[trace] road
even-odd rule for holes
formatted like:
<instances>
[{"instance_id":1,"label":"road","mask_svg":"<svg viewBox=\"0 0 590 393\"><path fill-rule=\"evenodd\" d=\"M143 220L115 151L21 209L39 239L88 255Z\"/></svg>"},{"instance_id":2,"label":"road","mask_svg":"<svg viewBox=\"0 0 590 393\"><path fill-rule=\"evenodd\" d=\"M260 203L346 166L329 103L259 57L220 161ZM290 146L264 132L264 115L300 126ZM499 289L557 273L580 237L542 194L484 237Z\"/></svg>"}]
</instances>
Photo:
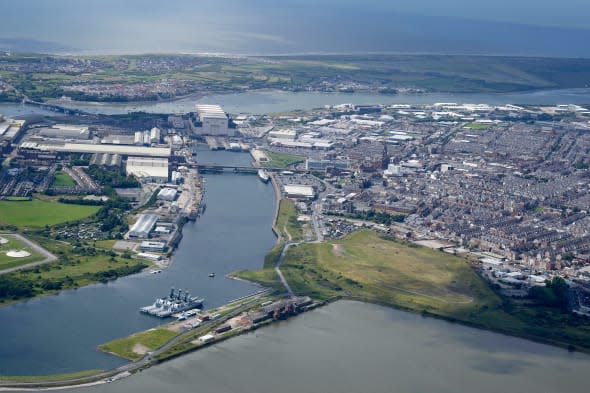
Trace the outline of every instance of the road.
<instances>
[{"instance_id":1,"label":"road","mask_svg":"<svg viewBox=\"0 0 590 393\"><path fill-rule=\"evenodd\" d=\"M300 243L295 243L287 242L284 246L282 250L278 261L275 267L275 270L281 282L287 291L290 297L294 297L294 293L288 283L280 269L280 267L288 250L292 245L296 245Z\"/></svg>"},{"instance_id":2,"label":"road","mask_svg":"<svg viewBox=\"0 0 590 393\"><path fill-rule=\"evenodd\" d=\"M35 243L31 241L19 234L11 233L0 233L0 236L10 236L17 239L28 246L33 250L45 256L45 259L40 261L11 268L0 270L0 275L16 271L33 267L41 265L57 260L57 257L45 249Z\"/></svg>"},{"instance_id":3,"label":"road","mask_svg":"<svg viewBox=\"0 0 590 393\"><path fill-rule=\"evenodd\" d=\"M327 192L327 187L318 196L317 201L312 204L312 223L316 236L316 240L307 243L320 243L324 240L323 233L323 227L321 220L323 205L322 199ZM280 269L288 249L292 246L300 244L300 242L292 242L292 237L285 226L284 231L288 238L282 250L278 260L275 266L275 270L282 284L288 292L289 296L293 297L295 294ZM282 197L276 185L274 178L273 179L273 184L275 187L275 191L277 195L277 209L274 222L276 223L276 218L278 214L278 208L281 197ZM279 242L281 239L281 231L277 228L274 229L278 237Z\"/></svg>"}]
</instances>

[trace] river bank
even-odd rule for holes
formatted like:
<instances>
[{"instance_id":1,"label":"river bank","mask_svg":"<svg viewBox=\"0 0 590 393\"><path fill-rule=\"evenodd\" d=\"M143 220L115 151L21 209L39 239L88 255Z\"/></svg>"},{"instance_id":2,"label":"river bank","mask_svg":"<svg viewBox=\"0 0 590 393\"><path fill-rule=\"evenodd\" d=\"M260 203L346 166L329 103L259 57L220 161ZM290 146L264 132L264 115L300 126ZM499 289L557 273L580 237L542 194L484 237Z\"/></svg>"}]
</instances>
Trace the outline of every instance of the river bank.
<instances>
[{"instance_id":1,"label":"river bank","mask_svg":"<svg viewBox=\"0 0 590 393\"><path fill-rule=\"evenodd\" d=\"M172 286L185 289L206 299L205 308L214 308L234 299L259 291L259 286L243 281L225 279L226 275L236 270L257 268L276 241L271 230L273 211L267 207L274 203L274 194L271 187L261 182L255 176L227 173L218 175L204 175L207 190L203 198L208 208L196 221L186 223L183 228L183 238L173 256L174 262L159 274L141 273L121 278L105 284L96 284L0 308L0 320L19 322L3 326L4 333L12 339L0 341L0 353L13 355L0 357L0 375L60 374L92 369L109 369L120 366L124 361L96 350L96 346L113 339L158 326L161 320L138 313L140 308L167 294ZM203 149L199 154L201 162L248 165L251 159L247 153L213 152ZM211 272L217 272L215 279L208 276ZM62 321L74 321L65 325Z\"/></svg>"},{"instance_id":2,"label":"river bank","mask_svg":"<svg viewBox=\"0 0 590 393\"><path fill-rule=\"evenodd\" d=\"M539 90L515 93L432 93L385 95L381 94L353 93L291 92L279 90L259 90L239 93L219 94L208 94L196 99L191 96L167 102L160 102L112 104L91 104L74 102L65 106L95 114L126 114L130 112L165 113L184 113L193 112L196 104L219 104L229 113L236 114L240 113L259 114L290 112L296 110L306 110L345 103L360 104L382 104L386 105L397 104L431 105L437 102L483 103L493 105L503 105L507 104L528 105L589 104L590 88ZM0 104L0 112L8 116L23 115L28 112L19 104ZM42 115L49 112L39 110Z\"/></svg>"},{"instance_id":3,"label":"river bank","mask_svg":"<svg viewBox=\"0 0 590 393\"><path fill-rule=\"evenodd\" d=\"M551 393L561 393L566 380L569 392L580 393L587 391L586 374L590 366L590 357L532 342L375 305L342 300L279 323L219 343L140 372L131 377L93 387L95 393L151 393L173 390L180 392L194 391L195 385L204 391L215 393L219 392L270 393L280 389L287 393L307 391L389 393L393 391L404 393L434 391L445 393L467 393L476 389L484 393L504 392L515 393L535 391ZM61 390L65 392L85 392L85 387Z\"/></svg>"}]
</instances>

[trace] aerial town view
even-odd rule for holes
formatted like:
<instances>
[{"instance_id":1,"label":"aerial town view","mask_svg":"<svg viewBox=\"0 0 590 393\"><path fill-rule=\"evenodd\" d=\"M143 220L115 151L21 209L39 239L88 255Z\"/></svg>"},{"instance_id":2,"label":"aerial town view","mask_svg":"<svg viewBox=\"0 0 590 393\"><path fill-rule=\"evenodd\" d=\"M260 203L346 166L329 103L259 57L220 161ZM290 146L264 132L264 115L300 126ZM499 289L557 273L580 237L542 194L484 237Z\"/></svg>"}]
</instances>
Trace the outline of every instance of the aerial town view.
<instances>
[{"instance_id":1,"label":"aerial town view","mask_svg":"<svg viewBox=\"0 0 590 393\"><path fill-rule=\"evenodd\" d=\"M532 12L530 25L502 19L496 10L456 1L449 6L459 14L446 15L433 1L402 2L396 10L383 1L370 0L373 10L358 10L346 1L333 18L350 21L354 12L361 24L336 27L324 38L304 44L306 37L321 37L325 27L309 13L310 1L287 1L284 7L309 28L300 39L277 5L256 5L252 11L234 3L236 14L277 19L259 30L230 14L231 28L218 30L214 22L195 28L182 13L198 6L182 0L169 9L155 0L132 0L115 14L94 0L76 5L58 0L51 6L35 0L10 0L2 7L11 18L28 6L38 24L30 33L12 22L0 28L0 321L0 391L205 392L469 392L586 392L590 357L590 53L576 42L590 37L590 26L569 11L590 12L590 7L568 1L550 24L544 12ZM457 37L480 20L476 50ZM214 21L224 5L206 1L198 11ZM401 30L368 27L380 11ZM202 33L203 47L176 38L178 31ZM109 36L130 22L138 41ZM364 51L351 50L331 33L367 44ZM403 31L408 41L371 41L370 34L392 36ZM327 21L334 2L325 0L313 11ZM535 34L546 38L547 46L518 44ZM433 22L416 38L412 20ZM67 23L83 14L89 30ZM157 19L168 28L156 35L149 26ZM43 23L45 13L55 16L54 24ZM443 36L435 32L458 23ZM571 46L552 45L567 38Z\"/></svg>"}]
</instances>

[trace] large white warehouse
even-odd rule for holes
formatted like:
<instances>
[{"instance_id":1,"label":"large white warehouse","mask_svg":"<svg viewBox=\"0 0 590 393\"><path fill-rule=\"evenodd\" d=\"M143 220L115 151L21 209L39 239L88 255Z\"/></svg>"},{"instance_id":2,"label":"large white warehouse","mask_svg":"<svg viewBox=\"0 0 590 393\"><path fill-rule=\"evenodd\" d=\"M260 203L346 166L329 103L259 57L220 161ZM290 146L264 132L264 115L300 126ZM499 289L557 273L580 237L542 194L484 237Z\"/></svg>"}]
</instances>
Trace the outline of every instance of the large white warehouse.
<instances>
[{"instance_id":1,"label":"large white warehouse","mask_svg":"<svg viewBox=\"0 0 590 393\"><path fill-rule=\"evenodd\" d=\"M154 214L141 214L131 228L128 234L130 238L138 238L143 239L148 238L150 233L153 229L158 220L158 216Z\"/></svg>"},{"instance_id":2,"label":"large white warehouse","mask_svg":"<svg viewBox=\"0 0 590 393\"><path fill-rule=\"evenodd\" d=\"M164 183L168 181L169 175L168 158L136 157L129 157L126 166L126 173L129 175L133 175L144 181L160 183Z\"/></svg>"},{"instance_id":3,"label":"large white warehouse","mask_svg":"<svg viewBox=\"0 0 590 393\"><path fill-rule=\"evenodd\" d=\"M224 136L233 136L234 130L229 128L229 119L227 115L219 105L196 105L196 113L201 126L196 129L197 134L207 135Z\"/></svg>"}]
</instances>

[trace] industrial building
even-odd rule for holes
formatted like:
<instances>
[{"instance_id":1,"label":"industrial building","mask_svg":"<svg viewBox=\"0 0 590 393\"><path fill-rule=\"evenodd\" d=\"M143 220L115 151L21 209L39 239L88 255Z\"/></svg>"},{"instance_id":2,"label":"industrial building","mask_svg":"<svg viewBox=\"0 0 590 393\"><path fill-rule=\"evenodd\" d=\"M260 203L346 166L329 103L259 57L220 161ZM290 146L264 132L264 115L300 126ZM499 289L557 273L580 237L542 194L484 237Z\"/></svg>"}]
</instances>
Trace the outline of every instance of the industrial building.
<instances>
[{"instance_id":1,"label":"industrial building","mask_svg":"<svg viewBox=\"0 0 590 393\"><path fill-rule=\"evenodd\" d=\"M196 105L197 124L195 124L195 133L202 135L227 136L234 136L234 129L230 129L229 124L229 119L227 115L219 105Z\"/></svg>"},{"instance_id":2,"label":"industrial building","mask_svg":"<svg viewBox=\"0 0 590 393\"><path fill-rule=\"evenodd\" d=\"M296 138L297 134L296 130L288 129L282 129L278 130L274 130L268 133L268 137L272 138L281 139L293 140Z\"/></svg>"},{"instance_id":3,"label":"industrial building","mask_svg":"<svg viewBox=\"0 0 590 393\"><path fill-rule=\"evenodd\" d=\"M140 250L144 252L162 252L165 250L166 244L165 242L151 241L142 241L140 246Z\"/></svg>"},{"instance_id":4,"label":"industrial building","mask_svg":"<svg viewBox=\"0 0 590 393\"><path fill-rule=\"evenodd\" d=\"M154 214L140 214L138 219L133 225L130 229L128 234L129 238L147 239L150 233L155 226L157 222L159 217Z\"/></svg>"},{"instance_id":5,"label":"industrial building","mask_svg":"<svg viewBox=\"0 0 590 393\"><path fill-rule=\"evenodd\" d=\"M0 140L6 140L12 142L19 135L22 130L26 120L17 120L6 118L0 113Z\"/></svg>"},{"instance_id":6,"label":"industrial building","mask_svg":"<svg viewBox=\"0 0 590 393\"><path fill-rule=\"evenodd\" d=\"M150 130L150 143L152 143L156 144L160 142L161 134L160 128L154 127Z\"/></svg>"},{"instance_id":7,"label":"industrial building","mask_svg":"<svg viewBox=\"0 0 590 393\"><path fill-rule=\"evenodd\" d=\"M57 124L50 127L44 127L39 129L37 133L38 135L46 138L61 139L66 140L71 139L84 140L88 140L91 135L88 127L84 126L74 125L65 125Z\"/></svg>"},{"instance_id":8,"label":"industrial building","mask_svg":"<svg viewBox=\"0 0 590 393\"><path fill-rule=\"evenodd\" d=\"M167 187L160 190L157 196L157 199L160 200L170 201L170 202L175 200L178 192L176 189Z\"/></svg>"},{"instance_id":9,"label":"industrial building","mask_svg":"<svg viewBox=\"0 0 590 393\"><path fill-rule=\"evenodd\" d=\"M293 184L289 185L285 185L284 190L286 197L293 199L299 199L310 200L315 197L315 191L313 187L308 185L300 185Z\"/></svg>"},{"instance_id":10,"label":"industrial building","mask_svg":"<svg viewBox=\"0 0 590 393\"><path fill-rule=\"evenodd\" d=\"M136 157L129 157L126 166L126 171L127 175L134 175L142 181L149 182L163 183L168 182L169 176L168 158Z\"/></svg>"},{"instance_id":11,"label":"industrial building","mask_svg":"<svg viewBox=\"0 0 590 393\"><path fill-rule=\"evenodd\" d=\"M134 143L134 137L129 135L110 134L112 135L108 135L101 139L101 144L105 144L126 145L133 145Z\"/></svg>"},{"instance_id":12,"label":"industrial building","mask_svg":"<svg viewBox=\"0 0 590 393\"><path fill-rule=\"evenodd\" d=\"M171 157L171 149L168 147L153 147L133 146L117 145L103 144L81 143L61 143L39 142L34 142L28 141L20 144L21 149L37 150L49 152L68 153L88 153L92 154L96 153L119 154L123 156L135 156L158 157Z\"/></svg>"},{"instance_id":13,"label":"industrial building","mask_svg":"<svg viewBox=\"0 0 590 393\"><path fill-rule=\"evenodd\" d=\"M117 154L108 154L98 153L93 155L90 161L90 165L95 165L111 167L120 167L121 165L122 159L121 155Z\"/></svg>"},{"instance_id":14,"label":"industrial building","mask_svg":"<svg viewBox=\"0 0 590 393\"><path fill-rule=\"evenodd\" d=\"M134 133L133 144L140 146L144 145L148 146L152 144L159 144L161 139L161 131L158 127L153 127L150 131L137 131Z\"/></svg>"}]
</instances>

